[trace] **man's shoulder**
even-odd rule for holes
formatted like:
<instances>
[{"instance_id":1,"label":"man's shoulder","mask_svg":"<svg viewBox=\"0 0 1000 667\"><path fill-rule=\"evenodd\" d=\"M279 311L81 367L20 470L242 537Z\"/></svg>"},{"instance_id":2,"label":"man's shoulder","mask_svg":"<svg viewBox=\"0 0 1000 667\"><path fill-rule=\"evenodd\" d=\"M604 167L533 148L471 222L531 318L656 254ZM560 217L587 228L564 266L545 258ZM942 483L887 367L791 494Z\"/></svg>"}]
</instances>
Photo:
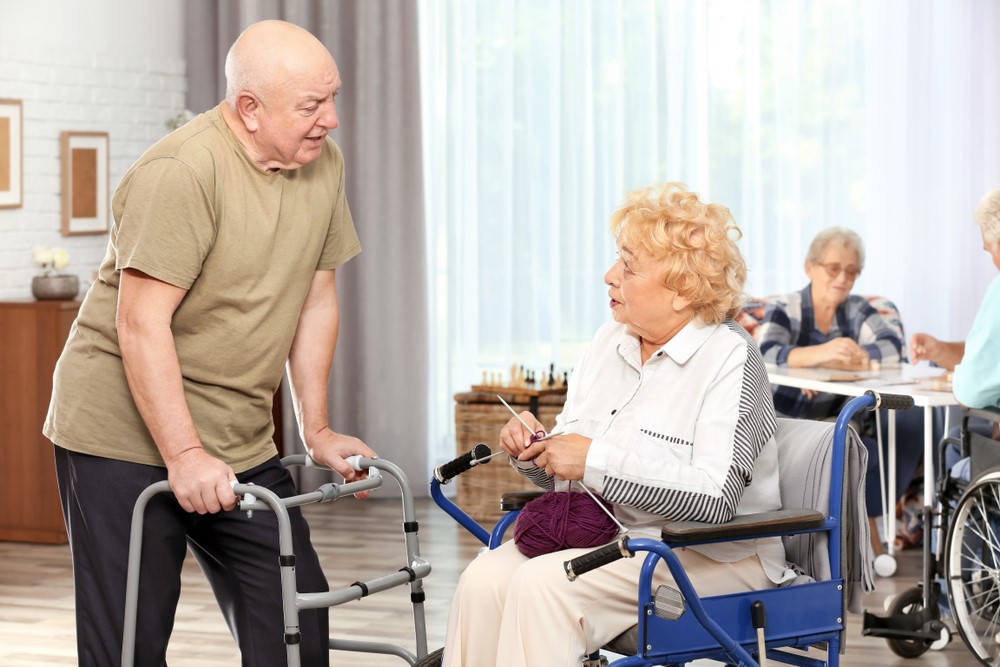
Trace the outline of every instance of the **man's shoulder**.
<instances>
[{"instance_id":1,"label":"man's shoulder","mask_svg":"<svg viewBox=\"0 0 1000 667\"><path fill-rule=\"evenodd\" d=\"M989 284L984 299L984 303L988 303L993 307L1000 309L1000 275L997 275Z\"/></svg>"}]
</instances>

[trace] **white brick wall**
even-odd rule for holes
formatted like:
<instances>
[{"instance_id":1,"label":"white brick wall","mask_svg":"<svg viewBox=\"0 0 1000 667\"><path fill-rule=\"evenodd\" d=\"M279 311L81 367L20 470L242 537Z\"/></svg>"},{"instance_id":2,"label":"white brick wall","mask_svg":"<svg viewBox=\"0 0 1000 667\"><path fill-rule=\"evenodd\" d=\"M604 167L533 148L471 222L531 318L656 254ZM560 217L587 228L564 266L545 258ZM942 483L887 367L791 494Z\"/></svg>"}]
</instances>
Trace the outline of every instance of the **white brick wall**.
<instances>
[{"instance_id":1,"label":"white brick wall","mask_svg":"<svg viewBox=\"0 0 1000 667\"><path fill-rule=\"evenodd\" d=\"M63 131L100 131L109 133L109 197L130 164L150 145L168 132L165 122L183 110L186 90L185 65L182 57L118 55L106 54L107 43L92 35L105 52L72 51L47 48L25 49L0 40L0 98L21 99L23 107L23 207L14 209L0 209L0 300L31 299L30 282L39 271L32 259L31 250L38 245L65 247L72 258L65 272L78 274L84 291L104 255L107 243L107 234L65 237L61 236L60 153L59 135ZM44 12L45 3L35 3Z\"/></svg>"}]
</instances>

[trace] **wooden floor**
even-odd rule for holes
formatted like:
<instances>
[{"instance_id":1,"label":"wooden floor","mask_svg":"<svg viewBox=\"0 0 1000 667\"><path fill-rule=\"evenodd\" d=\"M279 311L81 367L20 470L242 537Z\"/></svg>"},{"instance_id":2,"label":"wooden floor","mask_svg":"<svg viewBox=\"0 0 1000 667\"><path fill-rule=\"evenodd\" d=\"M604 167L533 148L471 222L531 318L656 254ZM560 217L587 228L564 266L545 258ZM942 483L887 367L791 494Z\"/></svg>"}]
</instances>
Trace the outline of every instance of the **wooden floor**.
<instances>
[{"instance_id":1,"label":"wooden floor","mask_svg":"<svg viewBox=\"0 0 1000 667\"><path fill-rule=\"evenodd\" d=\"M0 542L0 667L27 667L76 664L72 585L68 547ZM395 570L404 565L399 501L371 499L363 502L350 498L320 507L306 508L317 546L333 589ZM168 658L171 667L239 666L239 657L212 596L197 566L190 561L185 568L182 597ZM433 572L425 581L428 643L434 649L442 644L449 598L462 568L478 552L478 544L427 499L417 502L422 555L432 564ZM331 609L331 627L337 637L397 642L414 651L408 588L402 587ZM884 640L861 637L861 617L851 615L849 620L848 649L841 664L847 667L899 666L924 667L972 667L977 664L957 636L943 652L930 651L913 661L899 658L889 651ZM901 552L897 576L879 580L879 590L866 600L866 608L880 612L885 596L910 588L919 577L919 552ZM397 657L335 652L332 664L356 667L401 667L406 663Z\"/></svg>"}]
</instances>

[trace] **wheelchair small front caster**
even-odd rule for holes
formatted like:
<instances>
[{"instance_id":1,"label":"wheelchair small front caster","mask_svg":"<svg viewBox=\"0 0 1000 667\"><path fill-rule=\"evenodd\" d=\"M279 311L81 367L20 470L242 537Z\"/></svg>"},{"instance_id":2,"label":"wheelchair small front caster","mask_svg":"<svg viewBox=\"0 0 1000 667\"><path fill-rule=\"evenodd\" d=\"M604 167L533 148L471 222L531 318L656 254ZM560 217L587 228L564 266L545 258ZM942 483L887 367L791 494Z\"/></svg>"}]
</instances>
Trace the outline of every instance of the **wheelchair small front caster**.
<instances>
[{"instance_id":1,"label":"wheelchair small front caster","mask_svg":"<svg viewBox=\"0 0 1000 667\"><path fill-rule=\"evenodd\" d=\"M874 561L874 570L876 575L883 578L887 578L892 576L896 573L897 567L896 559L892 555L886 554L879 554Z\"/></svg>"},{"instance_id":2,"label":"wheelchair small front caster","mask_svg":"<svg viewBox=\"0 0 1000 667\"><path fill-rule=\"evenodd\" d=\"M934 651L940 651L946 649L952 638L951 632L947 626L947 625L940 621L932 621L933 624L932 629L936 629L938 632L938 638L932 641L929 648Z\"/></svg>"}]
</instances>

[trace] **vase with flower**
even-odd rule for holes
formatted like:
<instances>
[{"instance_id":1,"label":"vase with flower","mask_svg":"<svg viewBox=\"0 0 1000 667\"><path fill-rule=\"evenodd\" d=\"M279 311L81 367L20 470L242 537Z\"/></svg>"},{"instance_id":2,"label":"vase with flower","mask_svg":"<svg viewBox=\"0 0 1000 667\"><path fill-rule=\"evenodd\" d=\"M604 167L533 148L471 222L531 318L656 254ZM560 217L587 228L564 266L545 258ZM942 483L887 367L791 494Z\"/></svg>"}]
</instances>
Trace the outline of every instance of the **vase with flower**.
<instances>
[{"instance_id":1,"label":"vase with flower","mask_svg":"<svg viewBox=\"0 0 1000 667\"><path fill-rule=\"evenodd\" d=\"M58 272L69 265L69 253L62 248L36 247L33 252L33 258L36 264L42 267L42 273L33 278L31 287L33 296L40 300L65 300L75 298L79 292L79 278L74 274L63 274Z\"/></svg>"}]
</instances>

